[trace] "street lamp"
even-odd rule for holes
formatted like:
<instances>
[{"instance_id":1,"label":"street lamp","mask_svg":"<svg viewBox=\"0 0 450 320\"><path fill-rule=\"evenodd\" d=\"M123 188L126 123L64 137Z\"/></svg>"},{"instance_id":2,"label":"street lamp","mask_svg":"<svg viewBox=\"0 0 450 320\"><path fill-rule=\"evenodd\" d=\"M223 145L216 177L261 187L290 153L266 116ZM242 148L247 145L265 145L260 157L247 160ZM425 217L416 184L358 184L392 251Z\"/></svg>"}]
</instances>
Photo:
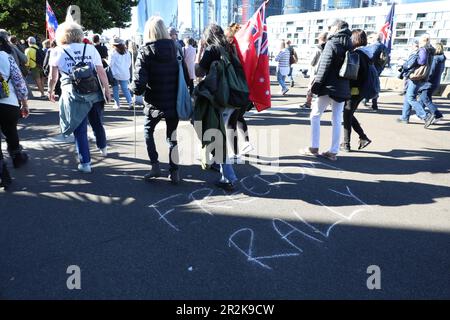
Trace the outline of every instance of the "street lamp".
<instances>
[{"instance_id":1,"label":"street lamp","mask_svg":"<svg viewBox=\"0 0 450 320\"><path fill-rule=\"evenodd\" d=\"M205 1L198 0L194 2L196 3L194 4L198 4L199 21L198 23L199 25L199 40L201 37L201 6L204 2Z\"/></svg>"}]
</instances>

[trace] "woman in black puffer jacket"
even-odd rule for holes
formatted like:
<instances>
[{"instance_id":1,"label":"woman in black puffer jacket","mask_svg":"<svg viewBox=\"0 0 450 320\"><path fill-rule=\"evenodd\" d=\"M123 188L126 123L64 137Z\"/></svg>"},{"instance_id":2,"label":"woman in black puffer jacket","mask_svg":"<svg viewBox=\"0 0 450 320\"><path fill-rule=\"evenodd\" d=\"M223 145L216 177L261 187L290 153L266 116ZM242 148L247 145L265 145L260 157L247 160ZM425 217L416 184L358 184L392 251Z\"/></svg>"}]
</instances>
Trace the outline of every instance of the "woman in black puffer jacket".
<instances>
[{"instance_id":1,"label":"woman in black puffer jacket","mask_svg":"<svg viewBox=\"0 0 450 320\"><path fill-rule=\"evenodd\" d=\"M350 99L350 87L349 80L340 77L339 73L345 58L345 53L353 48L350 40L351 32L348 28L348 24L341 20L336 20L330 27L330 35L321 56L317 73L315 77L310 91L318 96L312 106L311 116L310 114L312 136L311 141L311 146L304 150L303 154L319 156L320 132L320 120L323 113L330 104L333 112L332 121L333 130L331 148L326 152L322 153L323 156L331 160L336 160L336 156L339 150L340 142L342 117L344 104L346 100Z\"/></svg>"},{"instance_id":2,"label":"woman in black puffer jacket","mask_svg":"<svg viewBox=\"0 0 450 320\"><path fill-rule=\"evenodd\" d=\"M148 180L161 176L161 171L154 139L154 131L157 124L164 118L167 126L166 136L169 146L170 180L175 184L179 183L178 158L176 131L179 121L176 108L177 101L178 75L179 70L177 56L177 49L174 41L170 38L163 20L159 17L151 17L147 23L145 29L146 44L140 48L137 59L131 89L136 96L144 94L145 134L148 155L151 162L151 170L143 179Z\"/></svg>"}]
</instances>

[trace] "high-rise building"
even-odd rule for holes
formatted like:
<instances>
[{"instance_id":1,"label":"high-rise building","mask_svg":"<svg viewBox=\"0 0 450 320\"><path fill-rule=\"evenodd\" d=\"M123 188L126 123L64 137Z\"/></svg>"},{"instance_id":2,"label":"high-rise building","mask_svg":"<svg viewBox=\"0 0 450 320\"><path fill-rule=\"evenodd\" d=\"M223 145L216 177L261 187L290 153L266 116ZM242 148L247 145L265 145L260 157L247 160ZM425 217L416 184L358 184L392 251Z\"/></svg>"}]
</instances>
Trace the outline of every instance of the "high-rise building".
<instances>
[{"instance_id":1,"label":"high-rise building","mask_svg":"<svg viewBox=\"0 0 450 320\"><path fill-rule=\"evenodd\" d=\"M322 2L321 0L284 0L284 4L283 11L284 14L291 14L307 12L316 11L320 11Z\"/></svg>"},{"instance_id":2,"label":"high-rise building","mask_svg":"<svg viewBox=\"0 0 450 320\"><path fill-rule=\"evenodd\" d=\"M340 9L345 9L356 8L360 7L361 3L361 1L359 0L329 0L328 4L328 8L331 9L335 9L339 10Z\"/></svg>"},{"instance_id":3,"label":"high-rise building","mask_svg":"<svg viewBox=\"0 0 450 320\"><path fill-rule=\"evenodd\" d=\"M161 16L167 26L178 26L178 21L177 19L178 15L177 11L178 5L178 0L167 0L163 1L155 0L141 0L139 3L137 12L138 14L138 29L141 34L144 30L144 26L146 22L151 16L156 15Z\"/></svg>"}]
</instances>

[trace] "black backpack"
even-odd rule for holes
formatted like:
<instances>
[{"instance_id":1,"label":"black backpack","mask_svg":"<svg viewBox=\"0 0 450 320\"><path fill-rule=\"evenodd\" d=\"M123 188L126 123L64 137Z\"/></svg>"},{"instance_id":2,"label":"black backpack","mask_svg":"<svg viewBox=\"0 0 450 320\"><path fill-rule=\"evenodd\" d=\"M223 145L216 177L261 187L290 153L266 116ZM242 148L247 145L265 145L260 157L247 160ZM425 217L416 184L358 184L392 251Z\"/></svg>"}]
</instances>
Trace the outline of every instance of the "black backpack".
<instances>
[{"instance_id":1,"label":"black backpack","mask_svg":"<svg viewBox=\"0 0 450 320\"><path fill-rule=\"evenodd\" d=\"M72 82L73 87L77 93L82 94L89 94L97 92L100 90L100 87L95 70L88 64L84 62L87 43L84 46L82 58L80 62L76 62L76 60L64 49L63 49L66 54L75 64L70 74L69 75Z\"/></svg>"},{"instance_id":2,"label":"black backpack","mask_svg":"<svg viewBox=\"0 0 450 320\"><path fill-rule=\"evenodd\" d=\"M345 54L345 58L339 73L339 77L350 80L357 80L358 76L360 62L358 53L348 50Z\"/></svg>"},{"instance_id":3,"label":"black backpack","mask_svg":"<svg viewBox=\"0 0 450 320\"><path fill-rule=\"evenodd\" d=\"M40 48L30 47L36 51L36 60L30 59L36 63L36 65L42 69L44 65L45 55L45 53L43 49Z\"/></svg>"}]
</instances>

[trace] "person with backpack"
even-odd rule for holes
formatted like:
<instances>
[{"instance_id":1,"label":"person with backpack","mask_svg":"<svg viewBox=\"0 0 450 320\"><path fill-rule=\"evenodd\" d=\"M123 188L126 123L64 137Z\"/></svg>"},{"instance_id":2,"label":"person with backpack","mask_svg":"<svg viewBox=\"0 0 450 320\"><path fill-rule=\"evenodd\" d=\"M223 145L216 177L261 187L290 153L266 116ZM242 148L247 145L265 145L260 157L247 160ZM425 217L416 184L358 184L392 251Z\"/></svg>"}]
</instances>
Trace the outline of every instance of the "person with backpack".
<instances>
[{"instance_id":1,"label":"person with backpack","mask_svg":"<svg viewBox=\"0 0 450 320\"><path fill-rule=\"evenodd\" d=\"M296 52L294 48L291 44L291 41L289 39L286 43L288 51L289 49L290 56L289 60L290 70L288 76L289 79L290 77L290 86L293 87L294 87L295 83L293 75L293 65L297 63L298 63L298 57Z\"/></svg>"},{"instance_id":2,"label":"person with backpack","mask_svg":"<svg viewBox=\"0 0 450 320\"><path fill-rule=\"evenodd\" d=\"M341 126L345 101L351 98L349 80L340 76L340 72L346 56L346 53L352 49L351 36L352 35L347 22L337 19L329 26L329 37L321 56L317 73L312 84L311 89L312 94L315 94L319 97L313 103L310 116L311 126L311 146L301 151L303 155L314 156L319 156L320 138L320 121L322 115L329 105L331 105L332 111L332 143L329 150L320 154L324 157L333 161L337 160L337 155L339 151L341 135Z\"/></svg>"},{"instance_id":3,"label":"person with backpack","mask_svg":"<svg viewBox=\"0 0 450 320\"><path fill-rule=\"evenodd\" d=\"M11 54L12 50L7 41L2 37L0 37L0 188L6 189L13 183L3 155L1 146L2 134L6 137L7 147L8 152L12 160L14 168L19 168L25 164L28 160L28 155L22 150L17 129L17 124L20 117L28 117L29 113L27 101L28 94L26 84L23 78L20 70Z\"/></svg>"},{"instance_id":4,"label":"person with backpack","mask_svg":"<svg viewBox=\"0 0 450 320\"><path fill-rule=\"evenodd\" d=\"M111 44L113 48L113 52L111 55L109 63L110 68L115 81L113 87L114 109L120 109L119 85L120 86L125 97L128 105L128 110L132 110L133 106L131 94L128 88L128 84L130 79L130 70L132 62L131 58L131 54L128 52L127 48L122 40L118 38L111 39Z\"/></svg>"},{"instance_id":5,"label":"person with backpack","mask_svg":"<svg viewBox=\"0 0 450 320\"><path fill-rule=\"evenodd\" d=\"M388 62L389 57L387 49L385 45L380 41L384 35L375 33L368 37L370 42L371 40L371 44L362 49L370 57L373 62L375 67L377 70L379 76L380 76ZM372 99L372 104L371 109L374 111L378 111L378 96ZM364 98L364 105L367 106L369 100Z\"/></svg>"},{"instance_id":6,"label":"person with backpack","mask_svg":"<svg viewBox=\"0 0 450 320\"><path fill-rule=\"evenodd\" d=\"M108 57L108 49L100 40L100 35L96 34L93 37L93 43L101 58L103 63L104 68L105 68L109 65L107 63Z\"/></svg>"},{"instance_id":7,"label":"person with backpack","mask_svg":"<svg viewBox=\"0 0 450 320\"><path fill-rule=\"evenodd\" d=\"M177 111L177 98L179 75L179 67L178 58L182 58L175 42L170 37L164 22L161 17L153 16L146 23L144 31L144 45L139 48L131 89L134 94L138 96L144 94L144 113L145 117L144 130L147 151L151 166L150 170L144 177L144 181L150 181L162 175L158 153L156 149L154 134L156 127L161 120L165 118L166 128L166 140L169 146L169 177L173 185L181 182L180 173L176 131L179 123L179 119ZM184 73L186 84L188 84L187 68Z\"/></svg>"},{"instance_id":8,"label":"person with backpack","mask_svg":"<svg viewBox=\"0 0 450 320\"><path fill-rule=\"evenodd\" d=\"M105 102L109 102L111 98L107 77L100 56L94 46L83 43L84 35L81 26L73 22L66 22L59 25L55 35L58 46L51 50L49 79L48 84L48 94L50 102L55 102L55 87L59 77L61 78L61 96L59 100L60 118L60 126L63 135L67 136L73 133L75 138L75 143L79 161L78 170L82 173L92 173L91 157L87 132L88 121L94 132L97 147L102 156L107 157L107 144L105 130L102 122L102 118Z\"/></svg>"},{"instance_id":9,"label":"person with backpack","mask_svg":"<svg viewBox=\"0 0 450 320\"><path fill-rule=\"evenodd\" d=\"M28 67L37 86L41 94L41 99L46 99L46 96L44 92L44 83L43 70L42 70L45 57L45 54L43 50L37 46L35 37L29 37L27 41L29 46L25 51L25 55L27 56L28 60L27 67Z\"/></svg>"},{"instance_id":10,"label":"person with backpack","mask_svg":"<svg viewBox=\"0 0 450 320\"><path fill-rule=\"evenodd\" d=\"M430 44L430 37L427 33L421 36L419 43L419 50L408 62L404 67L403 70L407 79L407 87L403 105L401 118L397 119L397 123L409 123L410 111L411 107L415 110L416 114L424 123L424 127L427 128L434 122L435 115L431 113L427 113L424 109L420 101L417 101L417 96L422 86L425 85L430 74L435 49Z\"/></svg>"},{"instance_id":11,"label":"person with backpack","mask_svg":"<svg viewBox=\"0 0 450 320\"><path fill-rule=\"evenodd\" d=\"M340 145L340 150L350 152L351 150L351 135L352 127L359 136L359 145L358 149L360 150L368 146L372 142L364 132L359 122L356 118L354 114L360 103L364 98L363 94L364 86L373 85L366 82L369 77L369 68L371 63L375 73L373 76L378 77L378 73L366 53L364 53L361 49L367 45L367 37L365 32L360 29L354 29L352 33L351 39L354 52L358 53L360 60L357 80L350 80L351 94L351 99L346 102L343 115L344 125L344 142Z\"/></svg>"},{"instance_id":12,"label":"person with backpack","mask_svg":"<svg viewBox=\"0 0 450 320\"><path fill-rule=\"evenodd\" d=\"M277 71L277 80L280 86L281 86L281 90L280 94L284 96L289 90L286 85L285 81L290 71L290 52L286 46L286 44L284 40L280 42L280 50L275 59L276 62L278 62Z\"/></svg>"},{"instance_id":13,"label":"person with backpack","mask_svg":"<svg viewBox=\"0 0 450 320\"><path fill-rule=\"evenodd\" d=\"M227 39L224 31L219 25L211 24L206 29L204 33L205 40L202 44L197 56L196 71L197 77L206 77L197 87L195 91L196 95L195 116L195 121L201 121L203 131L198 133L202 141L203 147L208 144L205 140L204 134L209 128L219 130L222 140L222 145L216 141L216 147L220 147L223 151L220 159L218 149L213 155L215 164L220 164L221 179L215 185L227 191L233 191L238 180L230 160L227 153L227 137L235 135L234 126L230 123L233 113L238 109L248 106L249 102L248 97L248 89L242 67L235 51L232 45ZM209 88L215 78L218 87L214 90ZM231 85L234 85L236 95L229 94L232 90ZM241 97L245 94L245 90L247 96L242 99L234 100L237 96ZM236 76L231 84L232 72Z\"/></svg>"},{"instance_id":14,"label":"person with backpack","mask_svg":"<svg viewBox=\"0 0 450 320\"><path fill-rule=\"evenodd\" d=\"M420 95L420 101L423 107L427 107L428 109L435 117L433 124L438 122L443 119L443 114L439 111L437 107L432 100L432 96L434 91L439 88L441 82L442 74L445 69L446 57L444 53L444 48L442 43L437 43L435 46L435 55L434 55L430 73L427 83L423 85L419 91Z\"/></svg>"}]
</instances>

